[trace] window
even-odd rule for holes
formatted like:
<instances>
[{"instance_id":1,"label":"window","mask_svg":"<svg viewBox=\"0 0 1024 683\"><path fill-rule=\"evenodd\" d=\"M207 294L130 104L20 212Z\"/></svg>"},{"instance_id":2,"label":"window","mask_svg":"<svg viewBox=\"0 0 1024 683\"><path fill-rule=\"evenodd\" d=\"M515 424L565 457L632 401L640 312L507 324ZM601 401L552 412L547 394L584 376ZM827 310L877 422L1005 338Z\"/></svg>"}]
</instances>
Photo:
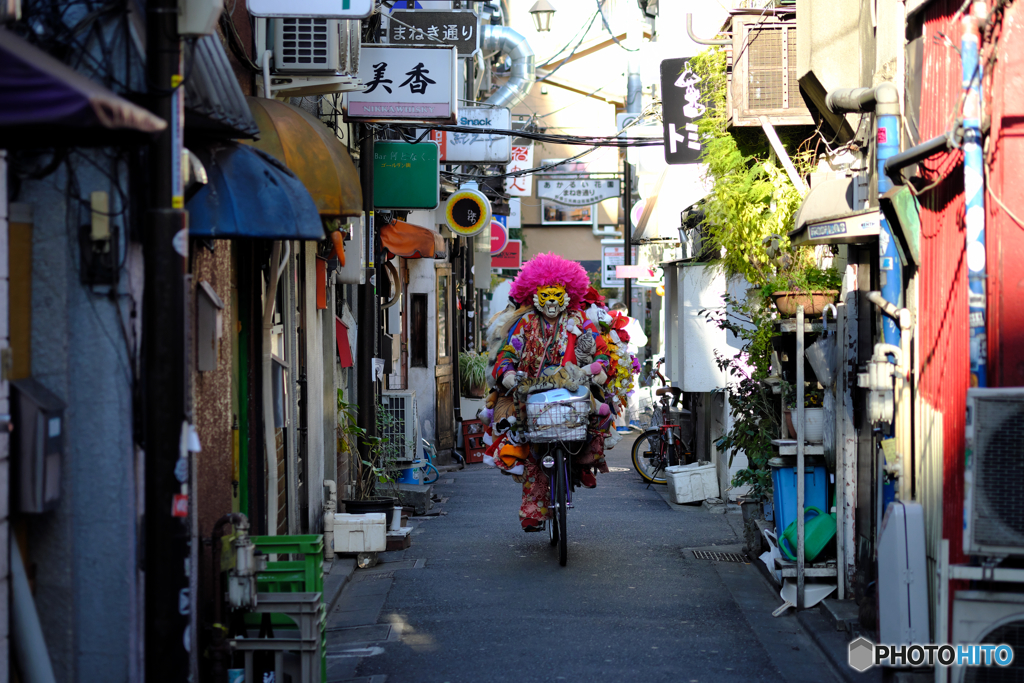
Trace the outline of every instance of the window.
<instances>
[{"instance_id":1,"label":"window","mask_svg":"<svg viewBox=\"0 0 1024 683\"><path fill-rule=\"evenodd\" d=\"M409 332L409 343L410 363L412 367L427 367L428 360L427 347L427 321L428 317L427 308L427 293L413 293L411 297L411 307L410 314L411 320Z\"/></svg>"}]
</instances>

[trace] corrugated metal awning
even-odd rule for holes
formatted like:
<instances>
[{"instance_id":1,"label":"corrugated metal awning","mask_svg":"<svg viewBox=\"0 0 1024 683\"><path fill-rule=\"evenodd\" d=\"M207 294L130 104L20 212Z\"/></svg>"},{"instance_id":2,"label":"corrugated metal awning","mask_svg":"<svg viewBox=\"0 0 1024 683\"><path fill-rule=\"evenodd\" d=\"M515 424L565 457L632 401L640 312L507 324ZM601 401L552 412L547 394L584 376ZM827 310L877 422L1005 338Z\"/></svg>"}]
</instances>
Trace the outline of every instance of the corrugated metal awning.
<instances>
[{"instance_id":1,"label":"corrugated metal awning","mask_svg":"<svg viewBox=\"0 0 1024 683\"><path fill-rule=\"evenodd\" d=\"M208 35L198 39L193 50L186 42L185 64L191 64L191 70L185 82L186 100L186 128L191 132L199 131L220 137L253 139L260 133L218 35Z\"/></svg>"}]
</instances>

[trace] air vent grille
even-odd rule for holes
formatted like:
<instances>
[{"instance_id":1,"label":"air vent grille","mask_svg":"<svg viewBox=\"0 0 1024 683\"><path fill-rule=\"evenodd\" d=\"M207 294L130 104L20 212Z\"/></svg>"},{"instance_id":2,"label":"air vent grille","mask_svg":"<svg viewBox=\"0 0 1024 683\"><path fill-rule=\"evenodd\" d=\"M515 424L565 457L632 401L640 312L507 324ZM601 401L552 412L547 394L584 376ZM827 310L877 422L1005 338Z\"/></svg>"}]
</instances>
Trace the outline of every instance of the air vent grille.
<instances>
[{"instance_id":1,"label":"air vent grille","mask_svg":"<svg viewBox=\"0 0 1024 683\"><path fill-rule=\"evenodd\" d=\"M1024 658L1016 656L1008 666L965 667L963 683L1019 683L1024 680ZM1009 645L1015 654L1024 652L1024 621L1017 620L998 627L985 636L980 644Z\"/></svg>"},{"instance_id":2,"label":"air vent grille","mask_svg":"<svg viewBox=\"0 0 1024 683\"><path fill-rule=\"evenodd\" d=\"M973 502L971 530L973 544L983 547L1017 548L1019 552L1024 553L1024 505L1022 499L1024 488L1024 396L1013 398L976 398L974 411L973 486Z\"/></svg>"},{"instance_id":3,"label":"air vent grille","mask_svg":"<svg viewBox=\"0 0 1024 683\"><path fill-rule=\"evenodd\" d=\"M282 24L281 63L288 66L324 66L328 64L330 42L328 32L328 19L294 18L282 18Z\"/></svg>"}]
</instances>

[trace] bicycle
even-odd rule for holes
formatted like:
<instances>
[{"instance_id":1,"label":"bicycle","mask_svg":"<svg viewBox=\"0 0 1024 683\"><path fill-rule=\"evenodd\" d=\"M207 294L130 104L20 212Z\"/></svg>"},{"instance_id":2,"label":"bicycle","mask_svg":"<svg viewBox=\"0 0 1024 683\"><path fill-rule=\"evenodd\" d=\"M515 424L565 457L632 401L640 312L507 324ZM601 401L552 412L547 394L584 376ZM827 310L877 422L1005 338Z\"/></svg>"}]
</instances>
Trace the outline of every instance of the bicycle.
<instances>
[{"instance_id":1,"label":"bicycle","mask_svg":"<svg viewBox=\"0 0 1024 683\"><path fill-rule=\"evenodd\" d=\"M421 439L423 445L424 455L424 463L420 468L421 475L420 479L423 484L431 484L436 482L439 478L440 474L433 461L436 457L436 450L432 444L426 439Z\"/></svg>"},{"instance_id":2,"label":"bicycle","mask_svg":"<svg viewBox=\"0 0 1024 683\"><path fill-rule=\"evenodd\" d=\"M666 468L687 462L692 456L692 439L688 429L684 439L683 425L674 423L671 416L672 406L678 405L682 391L677 387L664 387L656 390L656 395L660 397L660 423L642 434L635 440L631 450L632 463L643 480L650 484L667 484L667 477L664 473ZM681 410L688 415L689 411Z\"/></svg>"},{"instance_id":3,"label":"bicycle","mask_svg":"<svg viewBox=\"0 0 1024 683\"><path fill-rule=\"evenodd\" d=\"M649 359L644 363L648 370L640 376L640 385L647 387L654 386L655 382L659 383L662 388L666 386L670 383L661 371L665 363L665 357L661 356L656 359Z\"/></svg>"}]
</instances>

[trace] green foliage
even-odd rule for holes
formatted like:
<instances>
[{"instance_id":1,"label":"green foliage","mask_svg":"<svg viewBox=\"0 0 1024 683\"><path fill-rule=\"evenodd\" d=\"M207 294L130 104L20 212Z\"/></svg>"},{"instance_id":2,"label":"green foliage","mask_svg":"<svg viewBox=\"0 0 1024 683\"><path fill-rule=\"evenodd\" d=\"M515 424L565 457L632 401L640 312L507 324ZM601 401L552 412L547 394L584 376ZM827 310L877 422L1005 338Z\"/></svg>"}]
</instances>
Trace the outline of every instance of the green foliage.
<instances>
[{"instance_id":1,"label":"green foliage","mask_svg":"<svg viewBox=\"0 0 1024 683\"><path fill-rule=\"evenodd\" d=\"M761 287L761 294L767 299L773 292L784 291L797 291L806 292L834 290L838 291L841 286L841 276L836 268L820 269L812 265L803 267L780 271Z\"/></svg>"},{"instance_id":2,"label":"green foliage","mask_svg":"<svg viewBox=\"0 0 1024 683\"><path fill-rule=\"evenodd\" d=\"M721 262L729 275L739 274L755 285L764 285L780 267L785 270L786 262L771 257L767 245L773 238L780 253L807 252L807 248L794 250L785 236L792 227L793 219L802 199L802 192L791 183L760 128L727 130L726 61L724 49L710 48L690 60L691 67L701 76L707 110L698 125L702 143L701 161L707 165L707 177L712 183L712 190L704 204L705 215L704 226L707 237L725 249ZM807 129L779 131L790 158L799 169L808 167L813 156L810 150L798 151L804 146ZM805 260L794 253L797 257L788 259L792 264Z\"/></svg>"},{"instance_id":3,"label":"green foliage","mask_svg":"<svg viewBox=\"0 0 1024 683\"><path fill-rule=\"evenodd\" d=\"M480 388L486 389L487 355L473 352L459 353L459 368L460 386L463 396L479 392Z\"/></svg>"},{"instance_id":4,"label":"green foliage","mask_svg":"<svg viewBox=\"0 0 1024 683\"><path fill-rule=\"evenodd\" d=\"M336 434L338 442L338 451L349 455L350 462L354 464L356 473L354 496L356 500L371 500L377 493L378 483L389 489L388 494L402 499L396 483L400 469L396 460L408 445L369 435L366 429L358 425L356 413L356 405L344 402L342 389L337 389L338 424ZM378 432L386 433L395 426L395 419L382 405L377 408ZM361 457L358 448L359 444L367 445L368 449L366 457Z\"/></svg>"},{"instance_id":5,"label":"green foliage","mask_svg":"<svg viewBox=\"0 0 1024 683\"><path fill-rule=\"evenodd\" d=\"M616 288L606 288L601 286L601 274L598 272L592 272L587 274L591 285L603 296L607 299L616 298L619 296L619 290Z\"/></svg>"}]
</instances>

